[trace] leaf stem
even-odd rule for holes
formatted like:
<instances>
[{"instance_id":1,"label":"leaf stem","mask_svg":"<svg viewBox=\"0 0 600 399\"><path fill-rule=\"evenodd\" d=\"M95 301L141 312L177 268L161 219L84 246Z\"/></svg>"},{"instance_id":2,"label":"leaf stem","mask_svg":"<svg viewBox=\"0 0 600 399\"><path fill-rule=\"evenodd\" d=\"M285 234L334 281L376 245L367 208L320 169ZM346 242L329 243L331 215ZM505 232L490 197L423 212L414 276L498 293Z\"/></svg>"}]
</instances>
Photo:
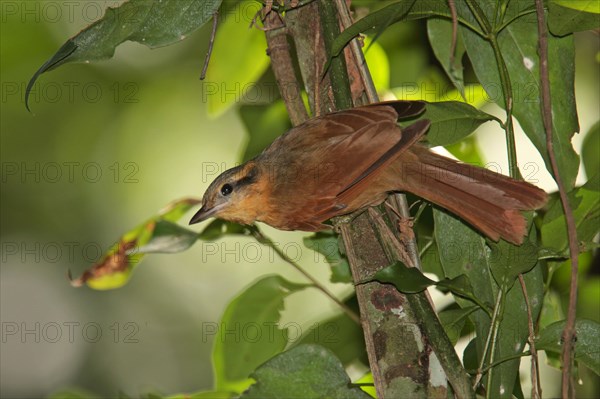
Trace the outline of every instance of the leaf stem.
<instances>
[{"instance_id":1,"label":"leaf stem","mask_svg":"<svg viewBox=\"0 0 600 399\"><path fill-rule=\"evenodd\" d=\"M497 32L492 31L491 26L485 15L477 3L472 0L466 0L468 6L476 19L486 34L486 37L492 47L499 70L499 75L502 87L506 117L505 127L506 135L506 143L509 162L509 173L511 177L516 178L520 177L518 166L514 130L513 119L512 121L513 108L512 85L509 73L497 39Z\"/></svg>"},{"instance_id":2,"label":"leaf stem","mask_svg":"<svg viewBox=\"0 0 600 399\"><path fill-rule=\"evenodd\" d=\"M530 10L524 11L507 20L508 21L503 21L501 25L498 26L495 30L496 34L498 34L508 26L515 21L522 17L530 14L535 13L535 9Z\"/></svg>"},{"instance_id":3,"label":"leaf stem","mask_svg":"<svg viewBox=\"0 0 600 399\"><path fill-rule=\"evenodd\" d=\"M468 6L476 20L482 29L485 36L490 36L488 35L493 32L490 24L482 9L480 8L478 3L472 0L465 0Z\"/></svg>"},{"instance_id":4,"label":"leaf stem","mask_svg":"<svg viewBox=\"0 0 600 399\"><path fill-rule=\"evenodd\" d=\"M466 299L471 301L484 311L491 319L493 316L493 311L484 303L475 296L475 295L471 294L456 292L453 291L453 293Z\"/></svg>"},{"instance_id":5,"label":"leaf stem","mask_svg":"<svg viewBox=\"0 0 600 399\"><path fill-rule=\"evenodd\" d=\"M500 303L498 313L495 322L491 326L493 332L493 336L491 341L491 345L489 359L489 364L493 364L496 353L496 349L498 333L500 329L500 324L502 320L505 306L505 300L506 296L505 294L504 287L501 287L498 293L500 299ZM486 398L493 398L491 389L492 383L493 373L494 369L490 368L487 377L487 381Z\"/></svg>"},{"instance_id":6,"label":"leaf stem","mask_svg":"<svg viewBox=\"0 0 600 399\"><path fill-rule=\"evenodd\" d=\"M473 389L476 390L477 386L478 386L483 374L482 375L483 366L487 357L488 348L489 348L493 333L494 327L496 324L496 322L500 308L500 303L502 295L502 291L499 291L498 295L494 309L486 341L476 376L475 381L473 385Z\"/></svg>"},{"instance_id":7,"label":"leaf stem","mask_svg":"<svg viewBox=\"0 0 600 399\"><path fill-rule=\"evenodd\" d=\"M298 264L291 259L268 237L264 235L256 225L250 225L249 229L254 238L260 243L271 247L276 254L283 260L298 271L310 281L314 286L316 288L332 300L355 322L360 326L360 319L358 315L338 298L313 276L306 271Z\"/></svg>"}]
</instances>

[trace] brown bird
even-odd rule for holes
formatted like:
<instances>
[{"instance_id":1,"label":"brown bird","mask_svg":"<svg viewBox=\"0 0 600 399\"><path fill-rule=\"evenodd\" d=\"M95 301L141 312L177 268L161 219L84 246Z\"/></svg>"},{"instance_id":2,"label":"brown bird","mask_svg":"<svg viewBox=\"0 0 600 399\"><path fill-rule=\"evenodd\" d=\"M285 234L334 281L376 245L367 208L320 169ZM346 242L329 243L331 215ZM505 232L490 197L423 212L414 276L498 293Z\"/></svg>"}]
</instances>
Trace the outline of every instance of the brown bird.
<instances>
[{"instance_id":1,"label":"brown bird","mask_svg":"<svg viewBox=\"0 0 600 399\"><path fill-rule=\"evenodd\" d=\"M331 227L323 223L329 219L380 204L390 192L410 192L454 213L496 242L501 238L516 244L521 244L526 233L526 221L520 211L538 209L546 203L548 197L544 191L530 184L474 166L458 162L434 153L418 143L430 126L430 121L420 120L405 128L397 126L398 119L415 117L425 110L425 102L394 101L369 105L333 113L307 121L282 135L258 156L242 165L225 171L212 182L204 195L201 209L191 218L190 225L212 217L247 224L260 221L282 230L316 231Z\"/></svg>"}]
</instances>

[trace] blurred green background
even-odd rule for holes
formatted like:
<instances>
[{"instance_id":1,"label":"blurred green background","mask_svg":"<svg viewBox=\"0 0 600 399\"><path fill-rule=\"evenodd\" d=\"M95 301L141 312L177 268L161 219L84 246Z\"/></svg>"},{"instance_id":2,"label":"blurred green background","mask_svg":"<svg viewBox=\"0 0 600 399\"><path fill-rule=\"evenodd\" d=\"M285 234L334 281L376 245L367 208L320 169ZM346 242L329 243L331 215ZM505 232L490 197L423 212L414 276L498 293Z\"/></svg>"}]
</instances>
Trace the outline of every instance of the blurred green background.
<instances>
[{"instance_id":1,"label":"blurred green background","mask_svg":"<svg viewBox=\"0 0 600 399\"><path fill-rule=\"evenodd\" d=\"M205 332L217 322L230 298L260 275L278 272L293 281L303 281L297 272L279 262L266 248L253 252L257 247L249 238L235 237L219 241L217 248L200 243L182 254L147 256L125 288L103 292L71 288L66 276L69 269L76 276L101 257L121 234L152 215L169 202L180 197L200 196L218 171L234 166L243 154L248 135L235 106L215 118L207 115L207 84L221 83L224 70L246 69L233 54L229 60L214 58L205 83L198 80L207 46L210 26L205 26L184 41L155 51L129 42L119 47L113 60L94 64L67 65L40 77L30 98L31 114L24 109L24 87L36 69L70 37L96 19L107 6L119 4L114 1L3 1L1 13L1 159L2 163L0 305L2 324L0 365L2 397L41 397L63 388L79 387L106 397L121 391L134 395L155 391L170 393L208 389L212 386L210 355L213 336ZM395 24L378 40L385 51L375 65L381 90L414 84L448 84L429 50L423 23ZM577 36L577 92L581 131L586 133L598 117L600 85L598 74L598 35L586 33ZM317 292L308 290L288 300L284 320L305 327L337 309ZM329 268L323 259L301 246L302 234L264 229L291 254L323 282L328 281ZM502 134L487 124L476 134L484 159L506 165ZM330 288L339 295L350 293L350 286L328 283ZM553 183L540 170L538 183L551 191ZM597 312L597 277L588 295ZM265 63L265 51L253 54L252 63ZM276 98L265 90L258 102L271 102ZM240 91L233 89L228 98L242 102ZM575 148L579 152L584 135L576 137ZM246 15L237 22L247 28L250 22ZM488 106L485 111L500 114L498 110ZM519 156L530 159L526 149ZM235 36L216 38L236 41Z\"/></svg>"}]
</instances>

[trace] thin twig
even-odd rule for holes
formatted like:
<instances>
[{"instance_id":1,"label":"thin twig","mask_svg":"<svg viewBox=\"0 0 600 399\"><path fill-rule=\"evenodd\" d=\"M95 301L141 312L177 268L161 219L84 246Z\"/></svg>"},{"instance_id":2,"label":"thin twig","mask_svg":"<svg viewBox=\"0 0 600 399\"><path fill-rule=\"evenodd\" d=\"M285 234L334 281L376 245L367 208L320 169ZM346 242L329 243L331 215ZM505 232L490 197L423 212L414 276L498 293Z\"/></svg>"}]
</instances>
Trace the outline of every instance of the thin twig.
<instances>
[{"instance_id":1,"label":"thin twig","mask_svg":"<svg viewBox=\"0 0 600 399\"><path fill-rule=\"evenodd\" d=\"M206 76L207 70L212 53L214 43L215 39L218 22L218 15L219 13L217 9L213 15L213 22L212 29L207 52L205 59L204 65L199 79L204 80Z\"/></svg>"},{"instance_id":2,"label":"thin twig","mask_svg":"<svg viewBox=\"0 0 600 399\"><path fill-rule=\"evenodd\" d=\"M562 336L563 343L562 360L563 365L562 374L562 398L575 397L575 389L572 379L571 369L572 357L574 350L575 327L578 283L578 255L579 251L576 227L572 210L570 206L564 184L560 175L554 152L552 133L552 115L551 98L548 65L548 45L543 0L535 0L536 6L538 32L539 36L540 71L542 106L542 114L546 137L546 145L554 177L558 187L560 197L566 220L571 264L571 276L569 302L566 324Z\"/></svg>"},{"instance_id":3,"label":"thin twig","mask_svg":"<svg viewBox=\"0 0 600 399\"><path fill-rule=\"evenodd\" d=\"M535 346L535 329L531 307L524 278L522 274L519 274L518 278L521 286L526 305L528 321L528 326L529 334L528 339L531 355L531 373L532 393L531 395L532 399L542 399L542 391L539 373L539 365L537 353Z\"/></svg>"},{"instance_id":4,"label":"thin twig","mask_svg":"<svg viewBox=\"0 0 600 399\"><path fill-rule=\"evenodd\" d=\"M359 325L361 324L359 316L345 304L341 301L319 281L286 255L271 239L263 234L257 226L252 226L250 230L252 234L258 242L267 245L272 248L279 257L297 270L309 280L310 280L315 287L332 300L355 322Z\"/></svg>"}]
</instances>

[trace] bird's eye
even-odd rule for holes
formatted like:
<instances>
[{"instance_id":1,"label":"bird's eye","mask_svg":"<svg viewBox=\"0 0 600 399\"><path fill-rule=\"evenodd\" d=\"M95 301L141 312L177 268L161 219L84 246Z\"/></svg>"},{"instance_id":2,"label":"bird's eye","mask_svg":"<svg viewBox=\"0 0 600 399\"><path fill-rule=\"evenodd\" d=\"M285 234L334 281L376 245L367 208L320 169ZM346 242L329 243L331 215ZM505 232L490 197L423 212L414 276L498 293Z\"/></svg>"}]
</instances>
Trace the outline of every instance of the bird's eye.
<instances>
[{"instance_id":1,"label":"bird's eye","mask_svg":"<svg viewBox=\"0 0 600 399\"><path fill-rule=\"evenodd\" d=\"M228 196L233 191L233 187L229 184L224 184L221 188L221 194L224 196Z\"/></svg>"}]
</instances>

